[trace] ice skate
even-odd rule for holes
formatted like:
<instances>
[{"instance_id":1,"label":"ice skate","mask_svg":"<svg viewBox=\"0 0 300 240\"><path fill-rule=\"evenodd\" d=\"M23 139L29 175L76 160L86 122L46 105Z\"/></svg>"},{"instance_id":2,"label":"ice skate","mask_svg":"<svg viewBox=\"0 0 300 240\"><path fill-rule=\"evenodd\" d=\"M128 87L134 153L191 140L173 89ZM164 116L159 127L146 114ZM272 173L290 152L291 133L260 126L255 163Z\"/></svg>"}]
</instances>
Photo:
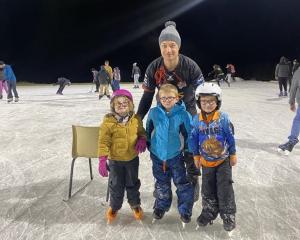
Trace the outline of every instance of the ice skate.
<instances>
[{"instance_id":1,"label":"ice skate","mask_svg":"<svg viewBox=\"0 0 300 240\"><path fill-rule=\"evenodd\" d=\"M19 98L15 98L15 102L18 102L19 100Z\"/></svg>"},{"instance_id":2,"label":"ice skate","mask_svg":"<svg viewBox=\"0 0 300 240\"><path fill-rule=\"evenodd\" d=\"M153 216L152 214L153 218L152 223L154 223L158 220L162 219L165 213L165 211L160 209L154 209Z\"/></svg>"},{"instance_id":3,"label":"ice skate","mask_svg":"<svg viewBox=\"0 0 300 240\"><path fill-rule=\"evenodd\" d=\"M280 97L284 96L283 95L283 92L281 92L277 95Z\"/></svg>"},{"instance_id":4,"label":"ice skate","mask_svg":"<svg viewBox=\"0 0 300 240\"><path fill-rule=\"evenodd\" d=\"M9 103L13 101L13 98L8 98L7 101Z\"/></svg>"},{"instance_id":5,"label":"ice skate","mask_svg":"<svg viewBox=\"0 0 300 240\"><path fill-rule=\"evenodd\" d=\"M134 216L136 220L141 220L143 217L143 211L141 207L140 206L132 208Z\"/></svg>"},{"instance_id":6,"label":"ice skate","mask_svg":"<svg viewBox=\"0 0 300 240\"><path fill-rule=\"evenodd\" d=\"M197 225L196 230L200 229L198 228L200 227L204 227L208 225L208 224L212 225L213 223L213 221L208 219L209 218L206 218L203 214L199 214L201 215L197 218Z\"/></svg>"},{"instance_id":7,"label":"ice skate","mask_svg":"<svg viewBox=\"0 0 300 240\"><path fill-rule=\"evenodd\" d=\"M236 227L235 219L235 215L231 214L224 214L223 217L223 226L225 231L230 232Z\"/></svg>"},{"instance_id":8,"label":"ice skate","mask_svg":"<svg viewBox=\"0 0 300 240\"><path fill-rule=\"evenodd\" d=\"M4 96L0 95L0 99L3 99L3 97Z\"/></svg>"},{"instance_id":9,"label":"ice skate","mask_svg":"<svg viewBox=\"0 0 300 240\"><path fill-rule=\"evenodd\" d=\"M191 220L191 217L185 214L182 214L180 217L180 221L181 219L183 229L185 229L187 222L188 224Z\"/></svg>"},{"instance_id":10,"label":"ice skate","mask_svg":"<svg viewBox=\"0 0 300 240\"><path fill-rule=\"evenodd\" d=\"M279 145L278 148L278 152L281 153L282 153L287 156L288 154L289 156L290 151L291 153L295 145L299 142L298 139L292 139L294 140L290 140L284 144Z\"/></svg>"},{"instance_id":11,"label":"ice skate","mask_svg":"<svg viewBox=\"0 0 300 240\"><path fill-rule=\"evenodd\" d=\"M116 217L117 215L117 211L113 211L111 207L110 206L106 213L107 223L107 224L111 224Z\"/></svg>"}]
</instances>

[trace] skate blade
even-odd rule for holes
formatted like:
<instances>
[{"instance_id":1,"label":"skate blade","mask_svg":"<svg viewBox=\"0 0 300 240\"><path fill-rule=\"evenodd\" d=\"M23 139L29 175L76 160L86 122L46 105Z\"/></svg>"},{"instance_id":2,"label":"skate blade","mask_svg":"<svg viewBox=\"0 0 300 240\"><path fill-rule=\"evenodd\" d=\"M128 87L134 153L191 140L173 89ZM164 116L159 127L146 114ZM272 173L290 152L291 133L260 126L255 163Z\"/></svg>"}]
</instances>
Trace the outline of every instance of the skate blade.
<instances>
[{"instance_id":1,"label":"skate blade","mask_svg":"<svg viewBox=\"0 0 300 240\"><path fill-rule=\"evenodd\" d=\"M280 148L279 149L278 147L277 152L286 156L288 156L290 152L288 150L284 150Z\"/></svg>"},{"instance_id":2,"label":"skate blade","mask_svg":"<svg viewBox=\"0 0 300 240\"><path fill-rule=\"evenodd\" d=\"M234 232L234 230L227 232L229 238L230 237L231 238Z\"/></svg>"},{"instance_id":3,"label":"skate blade","mask_svg":"<svg viewBox=\"0 0 300 240\"><path fill-rule=\"evenodd\" d=\"M182 222L182 228L185 229L186 227L186 223Z\"/></svg>"},{"instance_id":4,"label":"skate blade","mask_svg":"<svg viewBox=\"0 0 300 240\"><path fill-rule=\"evenodd\" d=\"M290 152L287 150L285 150L284 153L285 156L288 156Z\"/></svg>"},{"instance_id":5,"label":"skate blade","mask_svg":"<svg viewBox=\"0 0 300 240\"><path fill-rule=\"evenodd\" d=\"M154 218L153 218L152 220L152 224L153 224L158 220Z\"/></svg>"},{"instance_id":6,"label":"skate blade","mask_svg":"<svg viewBox=\"0 0 300 240\"><path fill-rule=\"evenodd\" d=\"M197 231L200 227L198 226L200 225L197 225L195 230Z\"/></svg>"}]
</instances>

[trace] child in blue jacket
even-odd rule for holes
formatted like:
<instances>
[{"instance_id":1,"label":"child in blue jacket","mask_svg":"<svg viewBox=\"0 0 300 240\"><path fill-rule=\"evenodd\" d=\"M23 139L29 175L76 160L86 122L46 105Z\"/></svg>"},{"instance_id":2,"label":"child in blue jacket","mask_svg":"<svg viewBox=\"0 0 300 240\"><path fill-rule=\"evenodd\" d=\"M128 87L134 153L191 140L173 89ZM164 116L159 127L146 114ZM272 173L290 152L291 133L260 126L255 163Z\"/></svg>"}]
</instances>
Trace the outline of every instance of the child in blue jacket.
<instances>
[{"instance_id":1,"label":"child in blue jacket","mask_svg":"<svg viewBox=\"0 0 300 240\"><path fill-rule=\"evenodd\" d=\"M172 179L177 189L178 203L178 209L182 223L190 222L192 212L194 193L192 185L187 179L186 170L183 157L183 151L188 149L188 140L191 130L191 116L186 110L183 102L179 102L179 97L177 88L171 84L165 84L160 87L158 95L160 100L157 107L152 108L149 113L146 126L147 138L150 154L153 164L152 170L155 181L155 186L154 195L155 199L153 217L155 219L161 219L166 211L170 208L172 200L171 179Z\"/></svg>"},{"instance_id":2,"label":"child in blue jacket","mask_svg":"<svg viewBox=\"0 0 300 240\"><path fill-rule=\"evenodd\" d=\"M217 84L211 83L205 83L197 87L195 95L196 95L197 104L201 111L198 115L194 116L193 121L193 126L190 143L194 156L194 161L197 168L202 167L202 186L201 190L202 200L202 211L197 220L198 226L205 226L213 221L217 217L219 212L223 222L223 226L226 231L232 231L235 227L235 219L236 207L234 193L232 183L232 168L237 162L235 143L233 132L233 127L227 114L219 111L221 104L221 89Z\"/></svg>"}]
</instances>

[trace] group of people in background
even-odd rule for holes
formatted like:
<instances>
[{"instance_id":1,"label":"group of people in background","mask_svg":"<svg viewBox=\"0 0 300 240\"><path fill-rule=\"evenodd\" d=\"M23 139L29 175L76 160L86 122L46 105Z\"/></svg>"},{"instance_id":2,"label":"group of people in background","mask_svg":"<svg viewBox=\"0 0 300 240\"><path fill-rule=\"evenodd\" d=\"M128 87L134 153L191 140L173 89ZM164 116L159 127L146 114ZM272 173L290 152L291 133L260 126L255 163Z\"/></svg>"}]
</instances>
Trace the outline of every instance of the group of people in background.
<instances>
[{"instance_id":1,"label":"group of people in background","mask_svg":"<svg viewBox=\"0 0 300 240\"><path fill-rule=\"evenodd\" d=\"M290 92L290 90L292 83L292 79L294 74L299 67L299 63L297 59L294 59L292 63L288 58L287 58L283 56L280 59L279 63L276 65L275 72L275 79L278 80L279 88L279 92L278 96L281 97L288 96L288 92Z\"/></svg>"},{"instance_id":2,"label":"group of people in background","mask_svg":"<svg viewBox=\"0 0 300 240\"><path fill-rule=\"evenodd\" d=\"M94 83L96 87L95 92L98 93L99 91L99 101L104 95L109 98L111 97L109 89L110 86L113 92L120 89L121 76L121 72L118 66L113 68L109 65L109 61L107 60L106 59L104 65L100 66L100 68L98 71L94 68L91 69L91 70L93 77L93 83ZM132 77L134 82L134 87L132 88L139 88L139 79L141 75L141 71L136 62L133 64L131 76Z\"/></svg>"},{"instance_id":3,"label":"group of people in background","mask_svg":"<svg viewBox=\"0 0 300 240\"><path fill-rule=\"evenodd\" d=\"M220 65L215 64L213 65L213 69L212 71L208 73L208 81L211 80L215 80L219 87L221 82L226 82L228 86L229 88L232 81L236 81L235 78L236 73L235 68L236 67L232 64L227 64L226 67L226 73L225 75Z\"/></svg>"}]
</instances>

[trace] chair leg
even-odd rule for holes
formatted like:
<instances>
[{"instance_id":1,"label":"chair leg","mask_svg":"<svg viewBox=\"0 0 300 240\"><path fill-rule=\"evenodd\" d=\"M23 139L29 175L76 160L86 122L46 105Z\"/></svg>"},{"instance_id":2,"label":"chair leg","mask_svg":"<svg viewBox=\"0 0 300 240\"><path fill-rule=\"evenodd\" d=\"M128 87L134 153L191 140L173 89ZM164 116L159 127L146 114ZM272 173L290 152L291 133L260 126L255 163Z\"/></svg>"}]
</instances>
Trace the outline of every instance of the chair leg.
<instances>
[{"instance_id":1,"label":"chair leg","mask_svg":"<svg viewBox=\"0 0 300 240\"><path fill-rule=\"evenodd\" d=\"M72 187L73 173L74 165L76 158L73 158L71 165L70 181L69 184L69 193L68 197L70 200L71 196Z\"/></svg>"},{"instance_id":2,"label":"chair leg","mask_svg":"<svg viewBox=\"0 0 300 240\"><path fill-rule=\"evenodd\" d=\"M91 162L91 158L89 158L89 163L90 173L90 177L92 181L93 179L92 166Z\"/></svg>"}]
</instances>

